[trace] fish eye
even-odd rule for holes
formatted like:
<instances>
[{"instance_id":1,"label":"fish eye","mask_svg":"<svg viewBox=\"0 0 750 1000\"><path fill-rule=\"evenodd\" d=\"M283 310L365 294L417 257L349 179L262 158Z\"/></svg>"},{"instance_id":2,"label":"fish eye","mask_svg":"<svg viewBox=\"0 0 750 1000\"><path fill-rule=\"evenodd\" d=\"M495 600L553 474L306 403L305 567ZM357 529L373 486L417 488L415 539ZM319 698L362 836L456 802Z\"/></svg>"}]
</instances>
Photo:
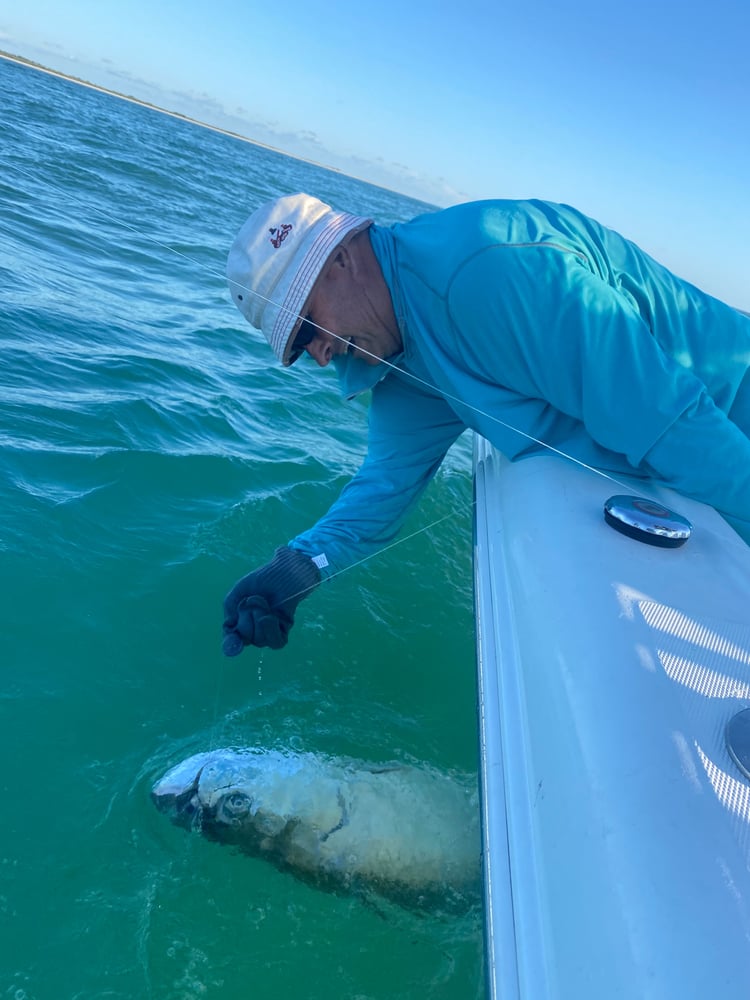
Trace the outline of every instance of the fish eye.
<instances>
[{"instance_id":1,"label":"fish eye","mask_svg":"<svg viewBox=\"0 0 750 1000\"><path fill-rule=\"evenodd\" d=\"M235 821L247 815L250 809L250 799L242 793L234 792L227 796L223 799L218 810L219 818L229 822Z\"/></svg>"}]
</instances>

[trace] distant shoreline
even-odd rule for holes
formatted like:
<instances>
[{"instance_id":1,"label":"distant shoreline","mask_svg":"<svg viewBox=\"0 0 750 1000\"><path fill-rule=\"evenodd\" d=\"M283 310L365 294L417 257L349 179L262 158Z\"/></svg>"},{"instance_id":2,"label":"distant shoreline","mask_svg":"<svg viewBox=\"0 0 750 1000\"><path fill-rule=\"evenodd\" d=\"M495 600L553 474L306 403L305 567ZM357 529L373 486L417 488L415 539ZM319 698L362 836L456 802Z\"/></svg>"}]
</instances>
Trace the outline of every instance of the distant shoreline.
<instances>
[{"instance_id":1,"label":"distant shoreline","mask_svg":"<svg viewBox=\"0 0 750 1000\"><path fill-rule=\"evenodd\" d=\"M342 173L341 169L300 156L251 138L240 133L201 121L179 112L175 112L143 100L107 88L50 68L23 57L0 50L0 58L68 81L149 109L206 129L211 130L259 147L335 173Z\"/></svg>"}]
</instances>

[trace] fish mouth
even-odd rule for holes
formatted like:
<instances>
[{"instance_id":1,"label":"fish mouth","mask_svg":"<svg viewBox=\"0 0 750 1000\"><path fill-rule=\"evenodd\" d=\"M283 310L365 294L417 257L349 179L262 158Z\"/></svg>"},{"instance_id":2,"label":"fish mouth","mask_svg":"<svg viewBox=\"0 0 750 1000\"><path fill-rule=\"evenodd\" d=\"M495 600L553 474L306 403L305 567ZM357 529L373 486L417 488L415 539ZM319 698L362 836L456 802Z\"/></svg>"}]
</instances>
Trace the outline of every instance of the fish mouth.
<instances>
[{"instance_id":1,"label":"fish mouth","mask_svg":"<svg viewBox=\"0 0 750 1000\"><path fill-rule=\"evenodd\" d=\"M198 770L191 784L184 788L178 790L162 781L156 784L151 792L151 797L154 804L159 811L168 815L176 824L190 828L200 827L203 813L203 807L200 800L199 788L200 780L205 765Z\"/></svg>"}]
</instances>

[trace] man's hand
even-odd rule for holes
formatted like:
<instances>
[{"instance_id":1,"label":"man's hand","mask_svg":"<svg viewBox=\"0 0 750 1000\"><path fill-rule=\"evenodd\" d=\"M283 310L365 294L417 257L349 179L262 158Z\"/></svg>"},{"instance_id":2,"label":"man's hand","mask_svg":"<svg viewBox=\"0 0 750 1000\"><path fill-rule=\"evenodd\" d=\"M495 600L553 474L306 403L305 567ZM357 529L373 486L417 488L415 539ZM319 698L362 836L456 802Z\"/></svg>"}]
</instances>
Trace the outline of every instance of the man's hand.
<instances>
[{"instance_id":1,"label":"man's hand","mask_svg":"<svg viewBox=\"0 0 750 1000\"><path fill-rule=\"evenodd\" d=\"M320 582L320 572L311 558L285 545L276 550L273 560L264 566L242 578L224 599L223 652L228 656L238 655L246 645L278 649L287 644L289 631L294 623L294 614L300 601L311 593Z\"/></svg>"}]
</instances>

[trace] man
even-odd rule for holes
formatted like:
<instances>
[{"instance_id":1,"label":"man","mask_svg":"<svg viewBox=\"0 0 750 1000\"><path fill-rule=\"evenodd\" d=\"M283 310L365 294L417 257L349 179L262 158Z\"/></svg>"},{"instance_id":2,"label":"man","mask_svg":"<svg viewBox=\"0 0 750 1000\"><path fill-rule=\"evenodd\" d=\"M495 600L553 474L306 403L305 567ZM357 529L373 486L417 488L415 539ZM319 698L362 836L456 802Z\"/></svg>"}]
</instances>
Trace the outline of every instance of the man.
<instances>
[{"instance_id":1,"label":"man","mask_svg":"<svg viewBox=\"0 0 750 1000\"><path fill-rule=\"evenodd\" d=\"M263 332L282 364L291 366L304 350L322 366L334 362L346 397L372 388L367 459L333 506L319 522L277 550L272 562L242 579L225 599L224 652L233 656L247 644L284 646L298 602L322 580L389 542L459 434L469 426L514 460L548 445L586 464L615 473L649 476L713 506L750 542L750 318L677 278L632 243L567 206L534 201L492 201L460 205L385 229L301 194L283 197L257 210L243 226L229 254L228 275L233 300L248 321Z\"/></svg>"}]
</instances>

